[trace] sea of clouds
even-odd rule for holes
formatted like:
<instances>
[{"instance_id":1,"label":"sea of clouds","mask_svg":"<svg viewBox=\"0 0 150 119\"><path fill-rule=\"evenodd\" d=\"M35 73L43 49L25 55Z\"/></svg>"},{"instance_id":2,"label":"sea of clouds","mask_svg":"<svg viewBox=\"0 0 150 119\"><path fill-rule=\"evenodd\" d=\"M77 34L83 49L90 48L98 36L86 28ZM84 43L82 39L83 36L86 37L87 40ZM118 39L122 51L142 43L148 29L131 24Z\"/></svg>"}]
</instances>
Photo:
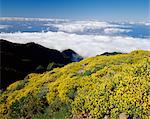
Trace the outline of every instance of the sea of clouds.
<instances>
[{"instance_id":1,"label":"sea of clouds","mask_svg":"<svg viewBox=\"0 0 150 119\"><path fill-rule=\"evenodd\" d=\"M12 42L19 43L35 42L44 46L52 49L56 49L61 51L67 49L71 49L78 53L79 54L84 57L88 57L97 55L106 52L111 52L115 51L124 52L128 52L139 49L148 50L150 50L150 38L149 36L144 38L140 37L133 37L126 34L132 32L132 25L135 24L143 25L146 27L150 27L150 26L149 22L128 23L128 24L123 22L117 23L105 22L93 20L83 21L76 21L53 19L43 19L25 18L27 19L19 18L12 18L14 19L6 18L1 18L0 20L4 22L6 21L10 24L0 24L1 33L0 34L0 39L4 39ZM27 32L19 30L21 32L5 32L5 30L12 30L13 27L18 29L22 27L18 27L11 22L9 21L17 21L22 25L23 23L25 29L29 29L34 27L39 28L45 28L44 30L42 29L38 30L40 31L35 31L31 32ZM34 24L36 23L37 25ZM56 30L51 30L54 29Z\"/></svg>"}]
</instances>

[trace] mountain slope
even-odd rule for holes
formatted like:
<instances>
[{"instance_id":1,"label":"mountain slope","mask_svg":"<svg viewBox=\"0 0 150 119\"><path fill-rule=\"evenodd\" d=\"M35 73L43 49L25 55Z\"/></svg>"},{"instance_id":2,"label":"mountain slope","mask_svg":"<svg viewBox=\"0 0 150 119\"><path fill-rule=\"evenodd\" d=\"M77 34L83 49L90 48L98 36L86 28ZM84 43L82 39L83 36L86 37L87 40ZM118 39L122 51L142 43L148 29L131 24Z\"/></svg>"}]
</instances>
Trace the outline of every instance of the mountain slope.
<instances>
[{"instance_id":1,"label":"mountain slope","mask_svg":"<svg viewBox=\"0 0 150 119\"><path fill-rule=\"evenodd\" d=\"M28 75L25 80L15 82L8 87L6 91L1 93L0 102L0 110L2 118L31 118L35 119L46 118L86 118L100 118L109 117L112 119L118 119L120 114L133 118L149 119L150 115L149 111L150 97L149 89L150 89L150 51L135 51L128 54L121 54L113 56L99 56L88 58L76 63L72 63L65 66L61 68L56 68L51 71L46 72L42 74L38 74L34 73Z\"/></svg>"}]
</instances>

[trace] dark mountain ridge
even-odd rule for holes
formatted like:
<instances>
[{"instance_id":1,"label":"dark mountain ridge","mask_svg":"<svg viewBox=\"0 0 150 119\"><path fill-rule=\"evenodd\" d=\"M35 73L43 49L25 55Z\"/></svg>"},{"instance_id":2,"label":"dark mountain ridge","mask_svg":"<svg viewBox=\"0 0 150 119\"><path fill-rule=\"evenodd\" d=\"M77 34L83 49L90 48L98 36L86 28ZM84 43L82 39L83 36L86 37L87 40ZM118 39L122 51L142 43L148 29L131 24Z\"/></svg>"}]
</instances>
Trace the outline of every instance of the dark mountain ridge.
<instances>
[{"instance_id":1,"label":"dark mountain ridge","mask_svg":"<svg viewBox=\"0 0 150 119\"><path fill-rule=\"evenodd\" d=\"M40 73L45 71L47 70L46 67L50 64L48 63L52 63L52 66L48 69L50 70L56 67L61 67L69 63L73 62L72 57L68 57L68 55L57 50L51 49L46 48L38 44L32 42L30 43L22 44L14 43L1 39L0 42L0 47L1 65L0 64L1 79L0 88L5 88L10 84L18 80L19 80L23 79L26 75L32 72L36 72ZM77 55L73 50L72 52Z\"/></svg>"}]
</instances>

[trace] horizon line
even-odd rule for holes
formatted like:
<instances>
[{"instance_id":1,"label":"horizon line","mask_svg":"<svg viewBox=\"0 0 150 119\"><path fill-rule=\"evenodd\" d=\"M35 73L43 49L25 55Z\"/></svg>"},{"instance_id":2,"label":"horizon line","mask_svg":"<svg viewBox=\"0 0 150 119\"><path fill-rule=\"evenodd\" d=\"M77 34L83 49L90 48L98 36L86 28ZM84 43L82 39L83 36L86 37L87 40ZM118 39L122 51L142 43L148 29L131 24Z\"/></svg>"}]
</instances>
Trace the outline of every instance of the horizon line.
<instances>
[{"instance_id":1,"label":"horizon line","mask_svg":"<svg viewBox=\"0 0 150 119\"><path fill-rule=\"evenodd\" d=\"M83 19L85 20L81 19L73 19L63 18L49 17L29 17L15 16L11 17L13 16L0 16L0 21L6 21L4 20L9 21L14 21L12 20L19 21L33 21L31 20L40 21L50 21L54 20L69 21L99 21L104 22L102 21L107 22L137 22L135 23L144 22L150 22L150 20L149 19L145 20L144 19L142 20L129 20L131 19L127 20L109 20L95 19L96 18L90 19Z\"/></svg>"}]
</instances>

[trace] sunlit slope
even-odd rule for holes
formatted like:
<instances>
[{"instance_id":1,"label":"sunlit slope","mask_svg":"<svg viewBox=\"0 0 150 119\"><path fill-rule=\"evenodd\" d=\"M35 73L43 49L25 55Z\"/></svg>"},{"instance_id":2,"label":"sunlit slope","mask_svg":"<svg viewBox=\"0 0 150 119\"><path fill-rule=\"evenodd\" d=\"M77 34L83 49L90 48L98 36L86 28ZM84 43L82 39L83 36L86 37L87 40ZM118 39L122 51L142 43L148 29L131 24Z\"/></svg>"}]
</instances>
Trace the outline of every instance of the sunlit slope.
<instances>
[{"instance_id":1,"label":"sunlit slope","mask_svg":"<svg viewBox=\"0 0 150 119\"><path fill-rule=\"evenodd\" d=\"M59 117L64 118L70 118L74 117L81 118L83 117L88 118L103 118L107 115L112 119L118 119L120 114L123 113L133 118L137 118L148 119L150 118L150 73L150 51L134 51L128 54L121 54L113 56L99 56L88 58L77 63L72 63L62 68L57 68L51 71L40 74L31 74L27 76L25 80L15 82L8 87L6 92L1 93L0 102L0 109L2 118L53 118Z\"/></svg>"}]
</instances>

